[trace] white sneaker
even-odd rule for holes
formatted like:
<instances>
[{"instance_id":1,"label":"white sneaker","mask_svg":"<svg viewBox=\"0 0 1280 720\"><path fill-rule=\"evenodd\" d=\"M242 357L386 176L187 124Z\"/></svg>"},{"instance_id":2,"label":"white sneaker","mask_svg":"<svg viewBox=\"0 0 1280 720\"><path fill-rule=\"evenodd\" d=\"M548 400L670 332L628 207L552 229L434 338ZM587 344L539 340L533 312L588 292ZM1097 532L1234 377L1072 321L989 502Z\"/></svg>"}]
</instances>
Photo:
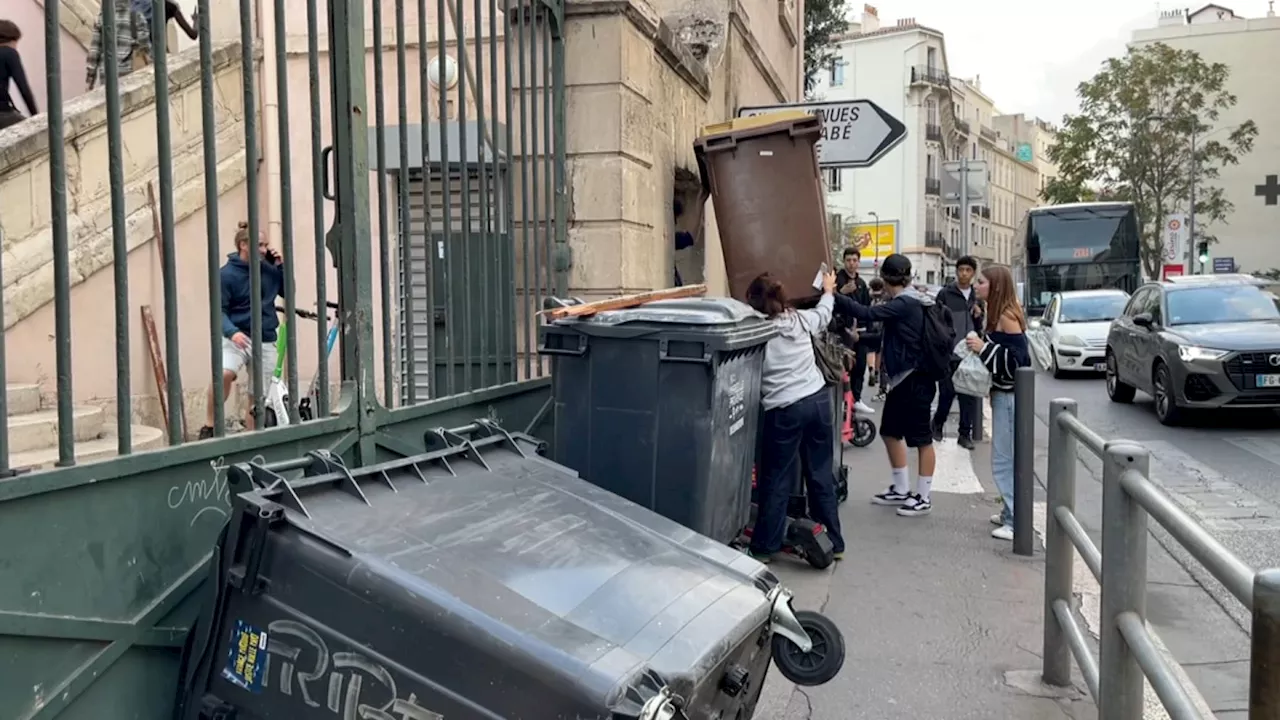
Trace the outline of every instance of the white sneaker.
<instances>
[{"instance_id":1,"label":"white sneaker","mask_svg":"<svg viewBox=\"0 0 1280 720\"><path fill-rule=\"evenodd\" d=\"M855 402L855 409L858 414L875 414L875 410L861 401L859 400Z\"/></svg>"},{"instance_id":2,"label":"white sneaker","mask_svg":"<svg viewBox=\"0 0 1280 720\"><path fill-rule=\"evenodd\" d=\"M990 523L998 527L1004 525L1002 515L1001 513L996 513L990 517Z\"/></svg>"},{"instance_id":3,"label":"white sneaker","mask_svg":"<svg viewBox=\"0 0 1280 720\"><path fill-rule=\"evenodd\" d=\"M1013 528L1002 524L991 531L991 537L1001 540L1008 541L1012 541L1014 536Z\"/></svg>"}]
</instances>

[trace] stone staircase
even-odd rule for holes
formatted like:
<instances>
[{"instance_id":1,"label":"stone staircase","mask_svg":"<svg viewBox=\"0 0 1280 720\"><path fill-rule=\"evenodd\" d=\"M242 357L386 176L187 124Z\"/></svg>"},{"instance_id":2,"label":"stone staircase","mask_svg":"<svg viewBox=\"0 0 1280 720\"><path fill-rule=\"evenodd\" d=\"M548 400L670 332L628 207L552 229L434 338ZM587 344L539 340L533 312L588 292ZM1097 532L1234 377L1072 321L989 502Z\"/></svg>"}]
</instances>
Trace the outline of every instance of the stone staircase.
<instances>
[{"instance_id":1,"label":"stone staircase","mask_svg":"<svg viewBox=\"0 0 1280 720\"><path fill-rule=\"evenodd\" d=\"M53 466L58 459L58 423L56 409L43 407L41 388L34 384L7 384L9 460L10 468L46 469ZM109 421L105 409L95 406L76 406L73 413L76 462L80 464L115 456L117 452L117 435L115 423ZM132 426L133 452L164 446L163 430L136 424Z\"/></svg>"}]
</instances>

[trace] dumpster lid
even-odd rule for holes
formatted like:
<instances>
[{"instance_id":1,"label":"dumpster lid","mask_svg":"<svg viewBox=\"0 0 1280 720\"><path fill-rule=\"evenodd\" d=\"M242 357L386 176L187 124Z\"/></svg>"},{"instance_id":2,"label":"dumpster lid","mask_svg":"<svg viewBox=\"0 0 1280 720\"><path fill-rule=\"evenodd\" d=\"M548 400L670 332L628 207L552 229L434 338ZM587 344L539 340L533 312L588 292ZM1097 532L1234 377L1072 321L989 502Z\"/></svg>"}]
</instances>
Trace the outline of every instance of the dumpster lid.
<instances>
[{"instance_id":1,"label":"dumpster lid","mask_svg":"<svg viewBox=\"0 0 1280 720\"><path fill-rule=\"evenodd\" d=\"M735 325L750 319L765 319L764 315L742 302L731 298L709 297L653 301L637 307L602 312L592 316L580 318L567 318L555 321L556 325L568 325L587 324L599 326L608 326L637 322L708 326Z\"/></svg>"}]
</instances>

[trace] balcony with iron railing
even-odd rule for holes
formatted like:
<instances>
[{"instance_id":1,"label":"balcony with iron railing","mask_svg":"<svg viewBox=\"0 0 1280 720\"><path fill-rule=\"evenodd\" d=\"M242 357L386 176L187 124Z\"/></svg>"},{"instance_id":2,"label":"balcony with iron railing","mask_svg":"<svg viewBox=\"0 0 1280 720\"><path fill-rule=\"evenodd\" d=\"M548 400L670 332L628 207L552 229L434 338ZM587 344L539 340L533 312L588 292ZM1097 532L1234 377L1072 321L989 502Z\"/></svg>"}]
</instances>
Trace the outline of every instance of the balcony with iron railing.
<instances>
[{"instance_id":1,"label":"balcony with iron railing","mask_svg":"<svg viewBox=\"0 0 1280 720\"><path fill-rule=\"evenodd\" d=\"M995 130L984 125L980 127L980 133L982 137L994 142L998 140L999 136Z\"/></svg>"},{"instance_id":2,"label":"balcony with iron railing","mask_svg":"<svg viewBox=\"0 0 1280 720\"><path fill-rule=\"evenodd\" d=\"M925 232L925 246L931 248L944 249L946 244L945 237L943 233L939 231L930 229Z\"/></svg>"},{"instance_id":3,"label":"balcony with iron railing","mask_svg":"<svg viewBox=\"0 0 1280 720\"><path fill-rule=\"evenodd\" d=\"M950 88L950 79L948 73L935 66L925 65L919 65L913 67L911 71L911 85L924 84Z\"/></svg>"},{"instance_id":4,"label":"balcony with iron railing","mask_svg":"<svg viewBox=\"0 0 1280 720\"><path fill-rule=\"evenodd\" d=\"M971 127L968 121L963 119L957 118L955 123L958 131L965 135L969 135L971 131Z\"/></svg>"},{"instance_id":5,"label":"balcony with iron railing","mask_svg":"<svg viewBox=\"0 0 1280 720\"><path fill-rule=\"evenodd\" d=\"M926 130L925 135L927 141L941 142L943 138L942 128L941 125L930 122L926 124Z\"/></svg>"},{"instance_id":6,"label":"balcony with iron railing","mask_svg":"<svg viewBox=\"0 0 1280 720\"><path fill-rule=\"evenodd\" d=\"M925 180L925 194L929 196L939 196L941 187L940 179L938 178L927 177Z\"/></svg>"},{"instance_id":7,"label":"balcony with iron railing","mask_svg":"<svg viewBox=\"0 0 1280 720\"><path fill-rule=\"evenodd\" d=\"M970 207L971 214L978 216L984 219L990 219L991 215L991 211L988 206L974 205Z\"/></svg>"}]
</instances>

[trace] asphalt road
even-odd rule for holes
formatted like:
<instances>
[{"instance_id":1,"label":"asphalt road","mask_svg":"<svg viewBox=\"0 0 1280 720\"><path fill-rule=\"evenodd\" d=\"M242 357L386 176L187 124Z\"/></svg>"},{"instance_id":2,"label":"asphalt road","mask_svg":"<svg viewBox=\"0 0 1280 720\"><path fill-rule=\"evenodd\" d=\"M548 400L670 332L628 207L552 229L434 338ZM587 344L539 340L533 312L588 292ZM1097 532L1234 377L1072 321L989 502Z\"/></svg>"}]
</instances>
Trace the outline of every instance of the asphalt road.
<instances>
[{"instance_id":1,"label":"asphalt road","mask_svg":"<svg viewBox=\"0 0 1280 720\"><path fill-rule=\"evenodd\" d=\"M1109 401L1103 379L1099 376L1057 379L1041 372L1037 384L1037 414L1046 421L1050 399L1064 397L1078 400L1078 416L1105 439L1134 439L1151 450L1151 477L1221 542L1255 568L1280 566L1280 414L1264 411L1232 411L1193 415L1185 426L1165 427L1155 419L1151 398L1140 392L1131 406ZM1205 576L1188 557L1182 556L1193 575L1217 596L1241 625L1246 617L1214 582Z\"/></svg>"}]
</instances>

